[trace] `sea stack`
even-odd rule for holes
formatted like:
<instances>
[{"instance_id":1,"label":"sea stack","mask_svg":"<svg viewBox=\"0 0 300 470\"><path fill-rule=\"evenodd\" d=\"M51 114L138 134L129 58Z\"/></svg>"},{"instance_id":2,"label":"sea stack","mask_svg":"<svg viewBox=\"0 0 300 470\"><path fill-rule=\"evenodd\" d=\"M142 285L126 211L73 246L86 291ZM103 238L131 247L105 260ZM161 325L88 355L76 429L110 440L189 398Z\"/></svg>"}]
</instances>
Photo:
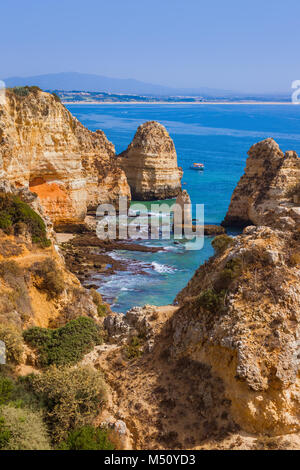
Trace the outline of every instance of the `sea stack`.
<instances>
[{"instance_id":1,"label":"sea stack","mask_svg":"<svg viewBox=\"0 0 300 470\"><path fill-rule=\"evenodd\" d=\"M164 126L154 120L143 124L138 128L133 140L126 150L118 156L118 165L125 171L133 199L138 200L152 200L174 198L181 192L181 185L182 169L177 166L177 156L174 143Z\"/></svg>"},{"instance_id":2,"label":"sea stack","mask_svg":"<svg viewBox=\"0 0 300 470\"><path fill-rule=\"evenodd\" d=\"M192 206L190 197L187 191L183 189L179 194L176 199L176 203L180 208L182 212L182 221L183 221L185 225L192 225Z\"/></svg>"},{"instance_id":3,"label":"sea stack","mask_svg":"<svg viewBox=\"0 0 300 470\"><path fill-rule=\"evenodd\" d=\"M228 211L222 225L227 226L270 225L283 228L292 228L286 225L295 225L295 219L300 219L300 209L299 205L300 189L300 160L296 152L290 151L283 153L276 142L271 137L252 146L249 151L245 171L233 193Z\"/></svg>"}]
</instances>

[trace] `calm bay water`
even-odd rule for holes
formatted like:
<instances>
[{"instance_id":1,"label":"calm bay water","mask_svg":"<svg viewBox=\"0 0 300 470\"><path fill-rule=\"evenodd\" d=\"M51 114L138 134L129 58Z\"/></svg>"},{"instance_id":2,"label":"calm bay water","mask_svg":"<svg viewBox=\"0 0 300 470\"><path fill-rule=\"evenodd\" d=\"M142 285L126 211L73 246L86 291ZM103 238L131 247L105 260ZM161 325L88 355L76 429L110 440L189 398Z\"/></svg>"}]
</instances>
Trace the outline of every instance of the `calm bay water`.
<instances>
[{"instance_id":1,"label":"calm bay water","mask_svg":"<svg viewBox=\"0 0 300 470\"><path fill-rule=\"evenodd\" d=\"M225 216L233 190L244 170L247 152L251 145L268 137L273 137L284 151L293 149L300 155L300 107L291 104L287 105L145 105L122 104L106 105L68 105L68 109L85 125L91 130L102 129L115 146L118 153L126 149L139 125L148 120L160 121L166 127L174 141L178 156L178 163L184 169L183 186L190 195L193 204L205 204L205 224L219 224ZM204 248L198 251L186 251L182 245L175 244L171 241L145 242L146 244L162 246L162 251L156 253L118 252L113 255L130 260L133 267L133 273L119 273L101 280L100 292L112 303L115 311L126 312L131 306L149 304L164 305L173 301L178 291L184 287L195 271L213 252L210 238L206 236ZM205 172L198 172L188 169L193 162L205 163ZM148 274L138 274L141 269Z\"/></svg>"}]
</instances>

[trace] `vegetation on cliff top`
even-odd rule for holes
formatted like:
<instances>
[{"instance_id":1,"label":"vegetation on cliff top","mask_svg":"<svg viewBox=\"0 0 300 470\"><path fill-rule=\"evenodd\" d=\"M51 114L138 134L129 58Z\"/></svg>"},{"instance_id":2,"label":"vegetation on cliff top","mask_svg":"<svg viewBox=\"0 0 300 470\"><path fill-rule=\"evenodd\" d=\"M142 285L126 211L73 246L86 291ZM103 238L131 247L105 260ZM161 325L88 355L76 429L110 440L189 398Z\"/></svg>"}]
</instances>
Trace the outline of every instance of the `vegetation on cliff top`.
<instances>
[{"instance_id":1,"label":"vegetation on cliff top","mask_svg":"<svg viewBox=\"0 0 300 470\"><path fill-rule=\"evenodd\" d=\"M100 328L93 319L86 317L81 317L72 320L64 326L53 330L45 328L35 327L26 330L23 334L25 342L37 350L39 358L39 362L42 367L48 366L52 364L60 365L75 364L81 360L85 354L89 352L97 345L101 344L102 340Z\"/></svg>"},{"instance_id":2,"label":"vegetation on cliff top","mask_svg":"<svg viewBox=\"0 0 300 470\"><path fill-rule=\"evenodd\" d=\"M212 242L212 247L213 247L216 254L220 254L224 252L227 248L231 246L235 243L233 238L225 234L223 234L215 237Z\"/></svg>"},{"instance_id":3,"label":"vegetation on cliff top","mask_svg":"<svg viewBox=\"0 0 300 470\"><path fill-rule=\"evenodd\" d=\"M84 426L71 432L68 437L59 447L60 450L114 450L115 448L113 443L110 439L110 434L108 430L103 428L95 428L91 426Z\"/></svg>"},{"instance_id":4,"label":"vegetation on cliff top","mask_svg":"<svg viewBox=\"0 0 300 470\"><path fill-rule=\"evenodd\" d=\"M41 400L44 408L44 416L52 438L54 442L60 442L67 437L68 433L73 430L91 423L104 405L106 401L106 386L101 373L91 368L82 366L76 368L51 366L51 367L41 374L34 374L27 376L24 380L30 392L36 395L37 398Z\"/></svg>"},{"instance_id":5,"label":"vegetation on cliff top","mask_svg":"<svg viewBox=\"0 0 300 470\"><path fill-rule=\"evenodd\" d=\"M0 228L7 234L13 234L18 235L25 227L31 235L32 243L36 243L43 247L47 247L51 245L51 241L47 239L46 227L44 222L40 216L27 204L24 202L17 196L10 194L0 193Z\"/></svg>"},{"instance_id":6,"label":"vegetation on cliff top","mask_svg":"<svg viewBox=\"0 0 300 470\"><path fill-rule=\"evenodd\" d=\"M29 95L31 93L35 93L36 95L38 91L43 91L37 86L19 86L17 87L12 88L8 89L10 90L18 97L25 97Z\"/></svg>"},{"instance_id":7,"label":"vegetation on cliff top","mask_svg":"<svg viewBox=\"0 0 300 470\"><path fill-rule=\"evenodd\" d=\"M30 268L31 273L34 274L35 278L34 284L40 291L46 292L49 300L58 296L64 291L65 285L63 275L56 262L51 258L49 257L42 261L34 263Z\"/></svg>"},{"instance_id":8,"label":"vegetation on cliff top","mask_svg":"<svg viewBox=\"0 0 300 470\"><path fill-rule=\"evenodd\" d=\"M88 367L83 366L75 368L50 366L45 372L38 374L31 374L14 380L6 376L9 371L5 366L0 366L0 450L37 450L48 449L52 446L59 446L66 439L62 446L66 450L81 446L86 449L93 449L97 446L109 449L113 448L109 439L110 433L105 430L100 433L92 428L86 434L84 430L86 426L90 426L94 419L106 402L106 385L100 372ZM73 435L72 431L77 431Z\"/></svg>"},{"instance_id":9,"label":"vegetation on cliff top","mask_svg":"<svg viewBox=\"0 0 300 470\"><path fill-rule=\"evenodd\" d=\"M18 408L7 405L1 409L0 426L0 450L51 450L50 442L45 423L43 422L41 413L26 409Z\"/></svg>"}]
</instances>

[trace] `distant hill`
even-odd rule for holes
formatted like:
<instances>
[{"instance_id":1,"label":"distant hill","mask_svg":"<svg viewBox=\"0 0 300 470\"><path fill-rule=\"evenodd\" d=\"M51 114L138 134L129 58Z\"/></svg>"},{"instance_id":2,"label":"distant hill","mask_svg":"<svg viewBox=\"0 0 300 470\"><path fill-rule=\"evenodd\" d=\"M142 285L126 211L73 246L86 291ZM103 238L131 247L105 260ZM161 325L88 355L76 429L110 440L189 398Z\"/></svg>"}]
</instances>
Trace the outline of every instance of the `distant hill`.
<instances>
[{"instance_id":1,"label":"distant hill","mask_svg":"<svg viewBox=\"0 0 300 470\"><path fill-rule=\"evenodd\" d=\"M175 88L143 82L133 79L124 79L112 78L104 76L89 74L85 74L74 72L62 73L49 74L26 77L11 77L4 79L7 87L23 86L27 85L30 86L35 85L45 90L60 90L71 91L78 90L94 92L102 91L108 93L165 96L179 95L186 96L208 95L211 96L230 96L232 92L224 90L211 89L206 87L202 87L190 89L186 88Z\"/></svg>"}]
</instances>

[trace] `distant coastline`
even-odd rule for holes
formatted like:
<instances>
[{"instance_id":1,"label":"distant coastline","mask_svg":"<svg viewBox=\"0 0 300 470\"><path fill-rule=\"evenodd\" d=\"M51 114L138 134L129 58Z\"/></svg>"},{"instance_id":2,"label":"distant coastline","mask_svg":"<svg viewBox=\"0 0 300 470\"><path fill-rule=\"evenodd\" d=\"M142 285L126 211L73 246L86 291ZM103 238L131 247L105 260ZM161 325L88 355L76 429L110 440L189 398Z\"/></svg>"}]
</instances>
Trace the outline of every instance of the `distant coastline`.
<instances>
[{"instance_id":1,"label":"distant coastline","mask_svg":"<svg viewBox=\"0 0 300 470\"><path fill-rule=\"evenodd\" d=\"M111 105L135 105L139 104L146 105L184 105L294 105L294 103L290 101L193 101L189 102L183 101L65 101L61 100L64 105L94 105L98 104Z\"/></svg>"}]
</instances>

